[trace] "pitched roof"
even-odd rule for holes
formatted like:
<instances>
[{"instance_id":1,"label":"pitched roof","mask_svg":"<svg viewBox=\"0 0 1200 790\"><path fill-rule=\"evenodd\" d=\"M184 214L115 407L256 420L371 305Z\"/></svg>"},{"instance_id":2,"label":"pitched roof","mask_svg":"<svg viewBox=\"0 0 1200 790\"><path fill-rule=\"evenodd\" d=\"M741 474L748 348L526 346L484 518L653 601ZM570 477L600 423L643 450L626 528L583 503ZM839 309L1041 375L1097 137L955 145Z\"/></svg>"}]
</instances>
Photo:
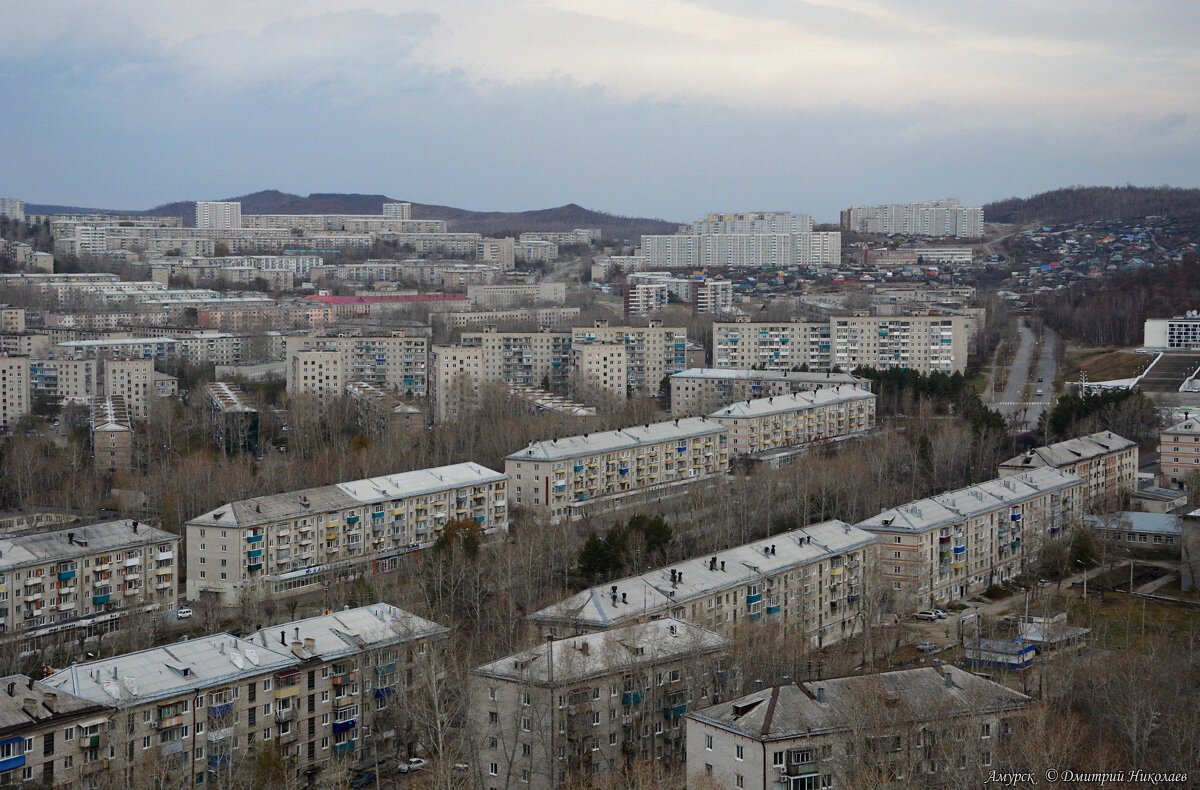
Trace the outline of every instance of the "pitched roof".
<instances>
[{"instance_id":1,"label":"pitched roof","mask_svg":"<svg viewBox=\"0 0 1200 790\"><path fill-rule=\"evenodd\" d=\"M369 605L290 622L262 629L248 636L247 640L281 652L290 651L292 642L300 641L305 655L328 658L440 634L447 633L449 629L387 603L381 602Z\"/></svg>"},{"instance_id":2,"label":"pitched roof","mask_svg":"<svg viewBox=\"0 0 1200 790\"><path fill-rule=\"evenodd\" d=\"M728 417L737 418L757 417L802 410L840 403L867 400L875 401L876 395L866 390L852 386L833 386L809 391L736 402L711 413L708 417L715 420Z\"/></svg>"},{"instance_id":3,"label":"pitched roof","mask_svg":"<svg viewBox=\"0 0 1200 790\"><path fill-rule=\"evenodd\" d=\"M68 560L101 552L179 539L179 536L153 527L148 523L125 519L73 527L66 529L0 538L0 569L9 569L26 565Z\"/></svg>"},{"instance_id":4,"label":"pitched roof","mask_svg":"<svg viewBox=\"0 0 1200 790\"><path fill-rule=\"evenodd\" d=\"M507 456L506 460L524 461L533 460L545 461L566 459L594 454L635 448L641 446L679 440L728 431L724 426L704 418L685 418L610 431L580 435L533 443L528 447Z\"/></svg>"},{"instance_id":5,"label":"pitched roof","mask_svg":"<svg viewBox=\"0 0 1200 790\"><path fill-rule=\"evenodd\" d=\"M1048 466L1055 468L1137 446L1134 442L1109 431L1102 431L1091 435L1063 441L1047 446L1033 448L1024 454L1007 460L999 466L1003 469L1024 469Z\"/></svg>"}]
</instances>

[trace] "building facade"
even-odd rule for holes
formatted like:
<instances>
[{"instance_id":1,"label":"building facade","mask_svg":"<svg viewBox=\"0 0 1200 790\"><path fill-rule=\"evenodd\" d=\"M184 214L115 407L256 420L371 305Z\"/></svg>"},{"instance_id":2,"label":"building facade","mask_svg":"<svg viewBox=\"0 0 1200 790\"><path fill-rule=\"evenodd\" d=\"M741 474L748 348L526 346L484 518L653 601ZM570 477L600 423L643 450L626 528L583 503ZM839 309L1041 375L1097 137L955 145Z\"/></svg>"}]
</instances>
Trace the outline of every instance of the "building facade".
<instances>
[{"instance_id":1,"label":"building facade","mask_svg":"<svg viewBox=\"0 0 1200 790\"><path fill-rule=\"evenodd\" d=\"M870 380L845 373L706 368L689 368L671 376L671 410L675 416L696 416L707 414L738 401L752 400L767 397L788 395L831 387L849 386L869 391L873 385Z\"/></svg>"},{"instance_id":2,"label":"building facade","mask_svg":"<svg viewBox=\"0 0 1200 790\"><path fill-rule=\"evenodd\" d=\"M1158 449L1160 456L1160 465L1164 484L1182 487L1190 477L1200 472L1200 419L1188 418L1161 431Z\"/></svg>"},{"instance_id":3,"label":"building facade","mask_svg":"<svg viewBox=\"0 0 1200 790\"><path fill-rule=\"evenodd\" d=\"M1137 476L1139 465L1139 449L1136 443L1109 431L1102 431L1091 435L1068 440L1047 446L1033 448L1024 454L1005 461L998 467L998 475L1004 476L1042 467L1050 467L1085 480L1081 513L1091 513L1104 508L1117 509L1131 493L1137 489ZM1167 446L1180 446L1187 443L1174 443ZM1162 464L1168 465L1165 457Z\"/></svg>"},{"instance_id":4,"label":"building facade","mask_svg":"<svg viewBox=\"0 0 1200 790\"><path fill-rule=\"evenodd\" d=\"M891 235L950 236L961 238L977 238L982 236L984 218L982 207L963 207L956 198L918 203L881 205L877 206L855 206L843 211L841 215L842 227L852 232Z\"/></svg>"},{"instance_id":5,"label":"building facade","mask_svg":"<svg viewBox=\"0 0 1200 790\"><path fill-rule=\"evenodd\" d=\"M279 599L321 589L328 583L393 569L404 554L433 544L450 521L470 521L487 534L508 528L507 477L472 462L384 476L233 502L188 521L185 526L188 545L187 595L192 601L208 594L224 601L235 600L240 589L251 586Z\"/></svg>"},{"instance_id":6,"label":"building facade","mask_svg":"<svg viewBox=\"0 0 1200 790\"><path fill-rule=\"evenodd\" d=\"M769 455L779 458L780 454L816 442L862 434L875 428L875 394L853 387L832 387L780 396L772 396L734 403L710 414L708 418L729 428L730 450L735 456L764 458Z\"/></svg>"}]
</instances>

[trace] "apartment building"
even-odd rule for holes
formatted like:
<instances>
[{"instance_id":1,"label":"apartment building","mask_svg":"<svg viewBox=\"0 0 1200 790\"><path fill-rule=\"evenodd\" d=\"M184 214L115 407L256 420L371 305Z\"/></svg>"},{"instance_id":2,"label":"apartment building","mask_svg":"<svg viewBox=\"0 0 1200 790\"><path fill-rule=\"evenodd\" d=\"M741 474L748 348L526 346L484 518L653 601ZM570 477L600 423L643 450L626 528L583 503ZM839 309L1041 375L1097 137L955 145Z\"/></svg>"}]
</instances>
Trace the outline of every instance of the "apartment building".
<instances>
[{"instance_id":1,"label":"apartment building","mask_svg":"<svg viewBox=\"0 0 1200 790\"><path fill-rule=\"evenodd\" d=\"M820 788L887 787L971 787L986 784L996 769L1015 768L1012 737L1021 728L1020 714L1035 703L1030 697L951 665L938 666L794 683L764 688L686 715L688 789L715 786L762 790L816 790Z\"/></svg>"},{"instance_id":2,"label":"apartment building","mask_svg":"<svg viewBox=\"0 0 1200 790\"><path fill-rule=\"evenodd\" d=\"M660 278L650 274L632 275L626 282L624 296L624 314L627 318L634 316L648 316L665 308L669 305L671 292L668 282L669 278Z\"/></svg>"},{"instance_id":3,"label":"apartment building","mask_svg":"<svg viewBox=\"0 0 1200 790\"><path fill-rule=\"evenodd\" d=\"M683 716L728 694L737 682L727 664L728 639L683 622L657 621L625 626L602 633L557 640L506 657L475 669L469 719L481 745L477 753L475 786L489 790L520 787L542 790L572 786L593 776L618 775L634 759L666 767L680 767L685 755Z\"/></svg>"},{"instance_id":4,"label":"apartment building","mask_svg":"<svg viewBox=\"0 0 1200 790\"><path fill-rule=\"evenodd\" d=\"M571 355L571 336L565 332L500 332L490 326L481 332L463 332L459 346L437 346L432 351L433 393L436 420L444 421L477 404L483 386L498 383L516 386L540 387L546 384L552 387L564 384L570 375Z\"/></svg>"},{"instance_id":5,"label":"apartment building","mask_svg":"<svg viewBox=\"0 0 1200 790\"><path fill-rule=\"evenodd\" d=\"M14 198L0 198L0 217L5 217L14 222L23 222L26 220L25 201Z\"/></svg>"},{"instance_id":6,"label":"apartment building","mask_svg":"<svg viewBox=\"0 0 1200 790\"><path fill-rule=\"evenodd\" d=\"M197 262L179 263L151 263L149 267L152 280L167 283L173 278L184 278L194 284L212 281L225 288L238 285L258 287L263 290L288 291L293 289L295 275L290 271L283 269L261 269L255 266L237 266L229 264Z\"/></svg>"},{"instance_id":7,"label":"apartment building","mask_svg":"<svg viewBox=\"0 0 1200 790\"><path fill-rule=\"evenodd\" d=\"M210 422L215 443L227 456L246 452L258 454L260 444L260 432L259 411L237 384L229 382L217 381L206 384L205 390L210 406Z\"/></svg>"},{"instance_id":8,"label":"apartment building","mask_svg":"<svg viewBox=\"0 0 1200 790\"><path fill-rule=\"evenodd\" d=\"M1085 480L1048 466L1011 475L888 509L857 524L859 528L880 535L879 576L884 586L892 591L894 610L903 611L944 605L1015 578L1036 562L1041 549L1050 542L1066 538L1084 514Z\"/></svg>"},{"instance_id":9,"label":"apartment building","mask_svg":"<svg viewBox=\"0 0 1200 790\"><path fill-rule=\"evenodd\" d=\"M167 314L154 312L113 311L96 313L89 312L77 313L62 312L46 314L43 318L43 329L56 329L90 331L110 331L128 327L145 325L154 326L165 326L168 318Z\"/></svg>"},{"instance_id":10,"label":"apartment building","mask_svg":"<svg viewBox=\"0 0 1200 790\"><path fill-rule=\"evenodd\" d=\"M757 267L767 268L787 268L795 266L836 266L840 264L841 241L839 232L814 232L812 216L787 212L753 212L734 214L714 214L681 228L675 235L643 235L640 251L649 268Z\"/></svg>"},{"instance_id":11,"label":"apartment building","mask_svg":"<svg viewBox=\"0 0 1200 790\"><path fill-rule=\"evenodd\" d=\"M131 418L141 420L148 419L150 403L157 397L153 391L154 362L149 359L127 359L106 359L101 363L103 392L110 396L121 396Z\"/></svg>"},{"instance_id":12,"label":"apartment building","mask_svg":"<svg viewBox=\"0 0 1200 790\"><path fill-rule=\"evenodd\" d=\"M447 636L449 629L383 602L261 629L246 640L281 653L290 652L297 660L291 669L278 673L275 695L275 742L286 747L290 736L296 744L289 753L298 768L322 770L333 761L355 766L393 755L403 759L416 754L418 739L411 708L425 701L426 686L445 670L439 643Z\"/></svg>"},{"instance_id":13,"label":"apartment building","mask_svg":"<svg viewBox=\"0 0 1200 790\"><path fill-rule=\"evenodd\" d=\"M546 241L518 241L514 246L514 261L526 263L549 263L559 258L559 245Z\"/></svg>"},{"instance_id":14,"label":"apartment building","mask_svg":"<svg viewBox=\"0 0 1200 790\"><path fill-rule=\"evenodd\" d=\"M25 308L8 305L0 305L0 332L9 333L21 333L26 331L26 313Z\"/></svg>"},{"instance_id":15,"label":"apartment building","mask_svg":"<svg viewBox=\"0 0 1200 790\"><path fill-rule=\"evenodd\" d=\"M413 252L423 256L435 254L450 257L462 258L475 256L483 237L476 233L429 232L405 232L379 231L377 238L393 242L399 246L411 248Z\"/></svg>"},{"instance_id":16,"label":"apartment building","mask_svg":"<svg viewBox=\"0 0 1200 790\"><path fill-rule=\"evenodd\" d=\"M457 328L492 326L520 323L531 324L552 329L560 329L568 326L580 315L580 307L554 307L552 308L521 308L508 310L448 312L440 314L436 319L444 322L447 326Z\"/></svg>"},{"instance_id":17,"label":"apartment building","mask_svg":"<svg viewBox=\"0 0 1200 790\"><path fill-rule=\"evenodd\" d=\"M1200 419L1188 418L1161 431L1158 448L1162 478L1171 485L1182 487L1190 477L1200 472Z\"/></svg>"},{"instance_id":18,"label":"apartment building","mask_svg":"<svg viewBox=\"0 0 1200 790\"><path fill-rule=\"evenodd\" d=\"M1194 350L1200 347L1200 311L1191 310L1182 315L1166 319L1147 318L1144 323L1144 347L1152 349L1177 350Z\"/></svg>"},{"instance_id":19,"label":"apartment building","mask_svg":"<svg viewBox=\"0 0 1200 790\"><path fill-rule=\"evenodd\" d=\"M628 396L628 380L629 366L627 345L623 342L592 342L571 347L569 382L571 391L575 398L583 402L613 404L624 403Z\"/></svg>"},{"instance_id":20,"label":"apartment building","mask_svg":"<svg viewBox=\"0 0 1200 790\"><path fill-rule=\"evenodd\" d=\"M102 747L98 742L109 719L109 710L104 706L59 690L24 675L10 675L0 678L0 786L78 787L96 782L109 765Z\"/></svg>"},{"instance_id":21,"label":"apartment building","mask_svg":"<svg viewBox=\"0 0 1200 790\"><path fill-rule=\"evenodd\" d=\"M730 449L734 455L762 462L778 461L794 453L805 445L830 439L854 436L874 429L876 396L868 391L849 386L840 386L737 402L711 413L708 418L728 428Z\"/></svg>"},{"instance_id":22,"label":"apartment building","mask_svg":"<svg viewBox=\"0 0 1200 790\"><path fill-rule=\"evenodd\" d=\"M236 229L242 227L241 216L241 203L234 201L229 202L197 201L195 205L195 227L202 228Z\"/></svg>"},{"instance_id":23,"label":"apartment building","mask_svg":"<svg viewBox=\"0 0 1200 790\"><path fill-rule=\"evenodd\" d=\"M880 368L897 367L912 369L922 373L952 373L965 371L969 344L968 320L962 316L937 315L877 316L858 314L851 316L835 316L819 322L751 323L747 318L731 323L715 323L713 329L713 365L718 368L792 370L806 367L811 370L849 370L859 366Z\"/></svg>"},{"instance_id":24,"label":"apartment building","mask_svg":"<svg viewBox=\"0 0 1200 790\"><path fill-rule=\"evenodd\" d=\"M600 228L589 228L587 229L574 229L570 231L540 231L526 232L519 234L519 241L524 243L533 242L547 242L559 245L589 245L597 242L602 238Z\"/></svg>"},{"instance_id":25,"label":"apartment building","mask_svg":"<svg viewBox=\"0 0 1200 790\"><path fill-rule=\"evenodd\" d=\"M627 355L627 387L630 394L639 397L652 397L658 394L660 386L665 378L687 368L687 337L685 327L664 327L661 321L650 320L646 327L612 326L605 320L599 320L591 327L576 327L571 332L571 345L573 349L589 343L625 344Z\"/></svg>"},{"instance_id":26,"label":"apartment building","mask_svg":"<svg viewBox=\"0 0 1200 790\"><path fill-rule=\"evenodd\" d=\"M133 465L133 425L123 395L113 395L95 400L92 405L90 419L93 459L95 469L102 474L113 474L132 471Z\"/></svg>"},{"instance_id":27,"label":"apartment building","mask_svg":"<svg viewBox=\"0 0 1200 790\"><path fill-rule=\"evenodd\" d=\"M982 207L963 207L958 199L945 199L918 203L881 205L875 206L854 206L841 212L841 223L843 228L853 232L891 235L950 236L961 238L977 238L982 236L984 218Z\"/></svg>"},{"instance_id":28,"label":"apartment building","mask_svg":"<svg viewBox=\"0 0 1200 790\"><path fill-rule=\"evenodd\" d=\"M695 416L707 414L738 401L752 400L767 397L788 395L831 387L851 387L871 391L872 381L846 373L706 368L689 368L671 376L671 409L676 416Z\"/></svg>"},{"instance_id":29,"label":"apartment building","mask_svg":"<svg viewBox=\"0 0 1200 790\"><path fill-rule=\"evenodd\" d=\"M11 356L44 357L48 355L53 339L47 334L28 332L22 333L0 333L0 356Z\"/></svg>"},{"instance_id":30,"label":"apartment building","mask_svg":"<svg viewBox=\"0 0 1200 790\"><path fill-rule=\"evenodd\" d=\"M542 282L531 284L512 283L506 284L478 285L468 285L466 293L473 306L484 309L501 309L517 306L522 302L542 302L562 304L566 297L566 282Z\"/></svg>"},{"instance_id":31,"label":"apartment building","mask_svg":"<svg viewBox=\"0 0 1200 790\"><path fill-rule=\"evenodd\" d=\"M381 211L382 215L386 217L406 220L411 219L411 202L384 202Z\"/></svg>"},{"instance_id":32,"label":"apartment building","mask_svg":"<svg viewBox=\"0 0 1200 790\"><path fill-rule=\"evenodd\" d=\"M384 439L418 435L424 431L425 425L424 413L420 409L406 403L393 393L379 388L367 382L350 382L346 388L346 393L354 405L359 428L370 435Z\"/></svg>"},{"instance_id":33,"label":"apartment building","mask_svg":"<svg viewBox=\"0 0 1200 790\"><path fill-rule=\"evenodd\" d=\"M321 329L333 323L335 318L335 310L332 306L309 302L271 303L257 300L253 303L219 303L197 308L197 324L202 328L237 332L286 329L290 328L309 329Z\"/></svg>"},{"instance_id":34,"label":"apartment building","mask_svg":"<svg viewBox=\"0 0 1200 790\"><path fill-rule=\"evenodd\" d=\"M543 511L555 522L580 518L595 511L608 511L650 499L660 499L685 492L689 488L725 474L729 465L727 428L704 418L691 418L537 442L506 457L506 474L512 484L513 501L518 506Z\"/></svg>"},{"instance_id":35,"label":"apartment building","mask_svg":"<svg viewBox=\"0 0 1200 790\"><path fill-rule=\"evenodd\" d=\"M481 238L477 244L475 255L476 260L494 264L506 271L515 266L515 241L510 237L505 238Z\"/></svg>"},{"instance_id":36,"label":"apartment building","mask_svg":"<svg viewBox=\"0 0 1200 790\"><path fill-rule=\"evenodd\" d=\"M529 616L528 620L559 634L584 634L654 619L681 621L732 637L758 625L774 624L785 634L806 638L815 648L829 645L855 633L860 628L865 597L873 591L877 556L883 545L878 536L833 519L705 556L694 558L586 590Z\"/></svg>"},{"instance_id":37,"label":"apartment building","mask_svg":"<svg viewBox=\"0 0 1200 790\"><path fill-rule=\"evenodd\" d=\"M325 585L370 572L390 571L405 553L434 543L447 523L456 520L472 521L487 533L508 530L507 477L472 462L390 475L232 502L186 522L188 549L187 598L194 600L208 594L232 602L242 587L255 586L268 595L282 598L321 589Z\"/></svg>"},{"instance_id":38,"label":"apartment building","mask_svg":"<svg viewBox=\"0 0 1200 790\"><path fill-rule=\"evenodd\" d=\"M1117 509L1138 486L1139 449L1136 443L1109 431L1102 431L1090 435L1031 449L1022 455L1007 460L998 466L998 475L1005 476L1036 468L1049 467L1082 478L1085 482L1080 514L1090 514L1106 508Z\"/></svg>"},{"instance_id":39,"label":"apartment building","mask_svg":"<svg viewBox=\"0 0 1200 790\"><path fill-rule=\"evenodd\" d=\"M28 356L0 356L0 433L11 433L17 423L31 411L31 395L30 360Z\"/></svg>"},{"instance_id":40,"label":"apartment building","mask_svg":"<svg viewBox=\"0 0 1200 790\"><path fill-rule=\"evenodd\" d=\"M0 640L19 640L22 650L32 650L62 641L78 640L80 628L90 637L122 628L122 619L152 610L174 610L177 600L179 536L158 529L145 522L119 520L31 534L0 537L0 584L6 587L7 597L0 601L0 614L6 627L0 631Z\"/></svg>"},{"instance_id":41,"label":"apartment building","mask_svg":"<svg viewBox=\"0 0 1200 790\"><path fill-rule=\"evenodd\" d=\"M289 361L288 392L309 392L302 377L293 382L291 361L299 356L309 360L308 364L329 365L324 354L336 354L341 358L340 367L341 375L337 381L329 381L323 397L334 398L343 396L345 385L353 381L367 381L377 386L415 397L426 396L428 389L428 377L429 339L423 331L396 331L387 336L289 337L285 340L286 357ZM305 352L321 352L316 356L305 356Z\"/></svg>"}]
</instances>

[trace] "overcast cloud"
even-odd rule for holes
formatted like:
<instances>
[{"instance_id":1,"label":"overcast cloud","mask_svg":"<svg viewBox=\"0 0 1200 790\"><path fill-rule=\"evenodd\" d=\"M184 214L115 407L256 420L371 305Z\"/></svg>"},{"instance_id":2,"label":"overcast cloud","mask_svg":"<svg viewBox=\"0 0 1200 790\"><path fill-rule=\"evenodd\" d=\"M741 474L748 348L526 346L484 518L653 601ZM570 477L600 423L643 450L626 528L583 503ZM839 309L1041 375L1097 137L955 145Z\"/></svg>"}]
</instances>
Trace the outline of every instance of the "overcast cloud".
<instances>
[{"instance_id":1,"label":"overcast cloud","mask_svg":"<svg viewBox=\"0 0 1200 790\"><path fill-rule=\"evenodd\" d=\"M973 203L1073 184L1198 184L1200 94L1200 4L1193 2L974 2L970 0L757 0L569 0L417 3L404 0L154 2L127 0L34 3L0 0L0 193L35 201L137 209L174 199L217 198L257 190L381 192L400 198L480 209L515 210L575 202L607 211L688 219L711 210L791 209L832 220L843 205L956 196Z\"/></svg>"}]
</instances>

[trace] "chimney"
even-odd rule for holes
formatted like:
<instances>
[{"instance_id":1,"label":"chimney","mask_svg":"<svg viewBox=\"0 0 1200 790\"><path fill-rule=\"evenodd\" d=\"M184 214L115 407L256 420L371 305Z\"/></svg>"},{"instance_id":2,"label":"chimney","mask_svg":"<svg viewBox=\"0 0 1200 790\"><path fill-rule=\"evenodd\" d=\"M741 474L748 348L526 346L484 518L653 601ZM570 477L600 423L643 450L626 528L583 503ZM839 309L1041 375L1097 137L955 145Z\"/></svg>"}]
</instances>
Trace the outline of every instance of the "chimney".
<instances>
[{"instance_id":1,"label":"chimney","mask_svg":"<svg viewBox=\"0 0 1200 790\"><path fill-rule=\"evenodd\" d=\"M791 684L791 680L790 676L786 675L785 675L783 676L782 677L782 681L783 685L789 685Z\"/></svg>"},{"instance_id":2,"label":"chimney","mask_svg":"<svg viewBox=\"0 0 1200 790\"><path fill-rule=\"evenodd\" d=\"M73 532L68 532L67 535L67 539L69 544L74 544L74 537L75 533Z\"/></svg>"},{"instance_id":3,"label":"chimney","mask_svg":"<svg viewBox=\"0 0 1200 790\"><path fill-rule=\"evenodd\" d=\"M15 682L10 682L7 684L6 691L10 697L14 696Z\"/></svg>"},{"instance_id":4,"label":"chimney","mask_svg":"<svg viewBox=\"0 0 1200 790\"><path fill-rule=\"evenodd\" d=\"M776 555L776 546L775 544L771 544L770 551L771 555Z\"/></svg>"},{"instance_id":5,"label":"chimney","mask_svg":"<svg viewBox=\"0 0 1200 790\"><path fill-rule=\"evenodd\" d=\"M623 592L621 594L621 603L623 604L627 603L627 593Z\"/></svg>"},{"instance_id":6,"label":"chimney","mask_svg":"<svg viewBox=\"0 0 1200 790\"><path fill-rule=\"evenodd\" d=\"M716 571L717 559L715 556L710 559L709 567L710 571Z\"/></svg>"},{"instance_id":7,"label":"chimney","mask_svg":"<svg viewBox=\"0 0 1200 790\"><path fill-rule=\"evenodd\" d=\"M290 650L295 657L302 659L304 658L304 646L302 642L298 641L293 641L290 646Z\"/></svg>"},{"instance_id":8,"label":"chimney","mask_svg":"<svg viewBox=\"0 0 1200 790\"><path fill-rule=\"evenodd\" d=\"M305 650L311 653L315 651L315 638L305 638L303 643Z\"/></svg>"},{"instance_id":9,"label":"chimney","mask_svg":"<svg viewBox=\"0 0 1200 790\"><path fill-rule=\"evenodd\" d=\"M38 713L37 708L38 704L36 698L24 698L23 701L22 708L23 712L31 718L36 719L38 718Z\"/></svg>"},{"instance_id":10,"label":"chimney","mask_svg":"<svg viewBox=\"0 0 1200 790\"><path fill-rule=\"evenodd\" d=\"M295 634L295 638L297 641L300 640L299 629L297 625L294 630Z\"/></svg>"},{"instance_id":11,"label":"chimney","mask_svg":"<svg viewBox=\"0 0 1200 790\"><path fill-rule=\"evenodd\" d=\"M679 571L677 575L677 579L679 583L682 583L683 576L682 571Z\"/></svg>"},{"instance_id":12,"label":"chimney","mask_svg":"<svg viewBox=\"0 0 1200 790\"><path fill-rule=\"evenodd\" d=\"M721 561L720 564L720 569L723 573L725 570L725 561Z\"/></svg>"},{"instance_id":13,"label":"chimney","mask_svg":"<svg viewBox=\"0 0 1200 790\"><path fill-rule=\"evenodd\" d=\"M677 585L677 573L675 569L671 569L670 574L670 580L673 587Z\"/></svg>"},{"instance_id":14,"label":"chimney","mask_svg":"<svg viewBox=\"0 0 1200 790\"><path fill-rule=\"evenodd\" d=\"M816 693L816 698L819 703L823 703L826 701L825 688L824 686L818 686Z\"/></svg>"},{"instance_id":15,"label":"chimney","mask_svg":"<svg viewBox=\"0 0 1200 790\"><path fill-rule=\"evenodd\" d=\"M754 691L758 692L763 690L763 681L756 679L754 682Z\"/></svg>"},{"instance_id":16,"label":"chimney","mask_svg":"<svg viewBox=\"0 0 1200 790\"><path fill-rule=\"evenodd\" d=\"M585 640L580 643L579 648L580 652L585 656L589 655L590 648L589 643Z\"/></svg>"},{"instance_id":17,"label":"chimney","mask_svg":"<svg viewBox=\"0 0 1200 790\"><path fill-rule=\"evenodd\" d=\"M945 687L948 689L953 689L955 686L952 675L948 670L944 673Z\"/></svg>"}]
</instances>

